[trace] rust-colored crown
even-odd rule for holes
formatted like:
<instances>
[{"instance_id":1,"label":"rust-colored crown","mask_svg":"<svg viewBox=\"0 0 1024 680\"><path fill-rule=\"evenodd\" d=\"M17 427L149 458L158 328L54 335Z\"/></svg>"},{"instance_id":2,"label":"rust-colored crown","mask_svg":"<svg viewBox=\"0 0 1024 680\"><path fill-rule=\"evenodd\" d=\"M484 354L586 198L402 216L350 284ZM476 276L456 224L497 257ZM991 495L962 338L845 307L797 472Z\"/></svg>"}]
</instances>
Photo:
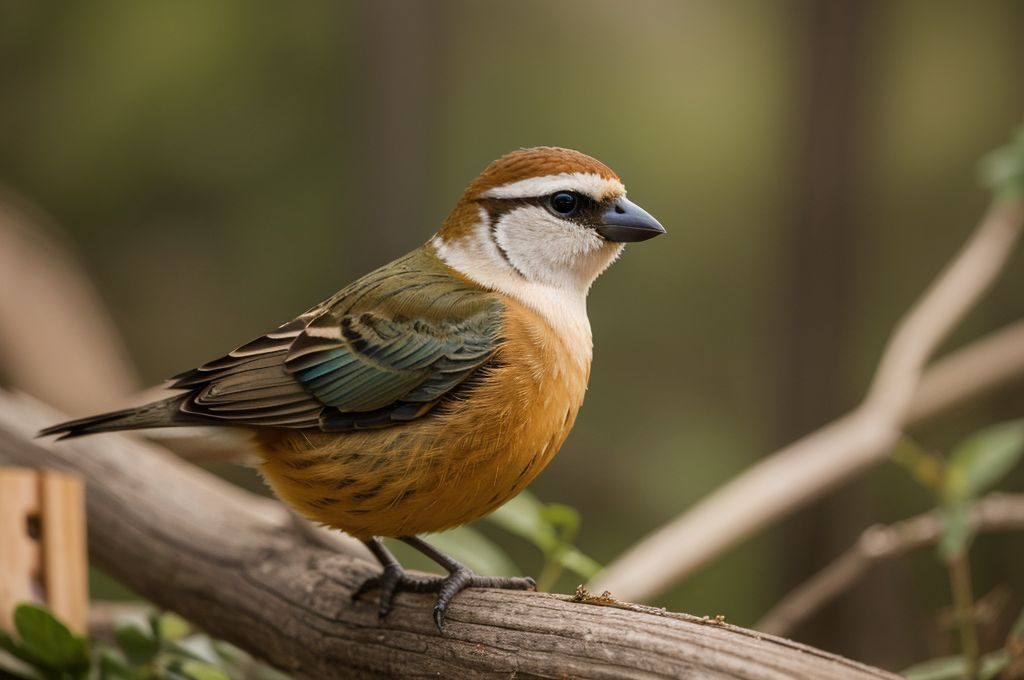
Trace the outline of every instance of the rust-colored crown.
<instances>
[{"instance_id":1,"label":"rust-colored crown","mask_svg":"<svg viewBox=\"0 0 1024 680\"><path fill-rule=\"evenodd\" d=\"M565 173L592 173L608 179L620 179L613 171L601 162L583 153L570 149L555 147L534 147L514 151L490 163L479 176L470 183L462 199L446 219L440 231L445 238L458 238L469 234L479 219L479 208L472 202L489 189L521 180Z\"/></svg>"},{"instance_id":2,"label":"rust-colored crown","mask_svg":"<svg viewBox=\"0 0 1024 680\"><path fill-rule=\"evenodd\" d=\"M618 179L617 175L603 163L581 152L566 148L542 146L517 150L507 154L489 164L481 174L466 188L465 197L469 201L490 189L498 186L525 179L565 173L593 173L609 179Z\"/></svg>"}]
</instances>

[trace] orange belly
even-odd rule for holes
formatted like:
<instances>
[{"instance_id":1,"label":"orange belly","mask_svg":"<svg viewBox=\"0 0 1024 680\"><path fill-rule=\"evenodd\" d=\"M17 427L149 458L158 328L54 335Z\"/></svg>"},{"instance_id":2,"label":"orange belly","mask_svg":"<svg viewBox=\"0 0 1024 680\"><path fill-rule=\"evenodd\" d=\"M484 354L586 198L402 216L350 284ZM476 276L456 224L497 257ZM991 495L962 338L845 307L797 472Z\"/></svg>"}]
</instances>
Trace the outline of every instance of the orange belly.
<instances>
[{"instance_id":1,"label":"orange belly","mask_svg":"<svg viewBox=\"0 0 1024 680\"><path fill-rule=\"evenodd\" d=\"M518 305L510 304L496 361L474 382L474 386L419 420L384 429L337 434L278 429L260 431L259 438L264 457L260 470L277 495L306 517L364 539L374 536L405 536L443 530L472 521L502 505L524 489L561 447L579 411L589 374L589 360L579 360L536 314Z\"/></svg>"}]
</instances>

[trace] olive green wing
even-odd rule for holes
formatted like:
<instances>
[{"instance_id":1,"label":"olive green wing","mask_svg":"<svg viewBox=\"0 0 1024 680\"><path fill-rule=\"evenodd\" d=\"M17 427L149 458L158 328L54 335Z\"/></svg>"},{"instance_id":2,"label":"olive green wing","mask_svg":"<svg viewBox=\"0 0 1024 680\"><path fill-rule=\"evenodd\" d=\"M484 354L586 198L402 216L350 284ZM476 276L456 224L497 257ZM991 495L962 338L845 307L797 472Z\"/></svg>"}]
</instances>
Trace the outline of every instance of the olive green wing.
<instances>
[{"instance_id":1,"label":"olive green wing","mask_svg":"<svg viewBox=\"0 0 1024 680\"><path fill-rule=\"evenodd\" d=\"M421 417L489 361L499 341L503 307L492 294L446 273L436 260L415 261L412 255L368 275L320 306L222 358L177 377L172 387L191 391L181 410L188 414L244 425L308 428L335 431L387 426Z\"/></svg>"}]
</instances>

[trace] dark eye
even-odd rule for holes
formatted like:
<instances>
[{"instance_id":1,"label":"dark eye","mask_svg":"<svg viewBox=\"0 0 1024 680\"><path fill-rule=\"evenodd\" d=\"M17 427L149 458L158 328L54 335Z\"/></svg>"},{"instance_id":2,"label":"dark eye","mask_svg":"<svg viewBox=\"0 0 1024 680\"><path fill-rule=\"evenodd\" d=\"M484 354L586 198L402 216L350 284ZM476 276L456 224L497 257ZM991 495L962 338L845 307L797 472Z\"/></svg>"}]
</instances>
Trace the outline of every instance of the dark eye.
<instances>
[{"instance_id":1,"label":"dark eye","mask_svg":"<svg viewBox=\"0 0 1024 680\"><path fill-rule=\"evenodd\" d=\"M550 204L553 211L558 214L564 216L570 216L576 213L582 204L582 198L578 193L564 191L553 194L550 199Z\"/></svg>"}]
</instances>

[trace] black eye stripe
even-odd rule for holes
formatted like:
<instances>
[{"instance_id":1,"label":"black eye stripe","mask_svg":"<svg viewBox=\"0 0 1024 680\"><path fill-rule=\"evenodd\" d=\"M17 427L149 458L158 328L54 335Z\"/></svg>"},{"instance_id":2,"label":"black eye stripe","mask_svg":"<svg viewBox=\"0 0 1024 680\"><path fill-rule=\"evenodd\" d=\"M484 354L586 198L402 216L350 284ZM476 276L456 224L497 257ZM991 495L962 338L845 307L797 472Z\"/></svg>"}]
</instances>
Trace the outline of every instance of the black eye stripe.
<instances>
[{"instance_id":1,"label":"black eye stripe","mask_svg":"<svg viewBox=\"0 0 1024 680\"><path fill-rule=\"evenodd\" d=\"M554 216L560 219L566 219L587 225L592 221L597 220L603 212L610 208L610 200L599 201L585 194L568 190L564 190L541 196L529 197L499 198L489 197L476 200L488 213L492 224L496 224L504 215L526 206L534 206L541 207ZM560 213L552 205L552 198L561 193L574 194L577 198L578 204L576 210L570 214Z\"/></svg>"}]
</instances>

